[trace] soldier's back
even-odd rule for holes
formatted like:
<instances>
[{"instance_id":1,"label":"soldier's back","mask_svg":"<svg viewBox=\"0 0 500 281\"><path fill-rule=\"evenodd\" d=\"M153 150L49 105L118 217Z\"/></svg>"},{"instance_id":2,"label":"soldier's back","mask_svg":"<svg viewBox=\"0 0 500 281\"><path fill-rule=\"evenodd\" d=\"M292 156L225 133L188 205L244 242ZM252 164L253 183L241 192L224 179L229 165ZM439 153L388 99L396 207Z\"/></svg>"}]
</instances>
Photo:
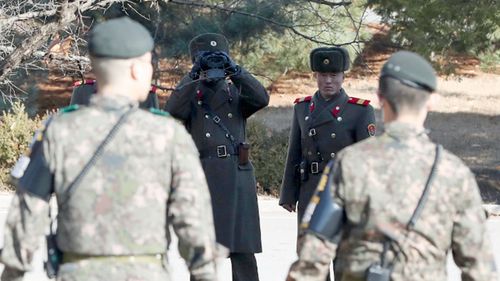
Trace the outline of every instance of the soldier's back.
<instances>
[{"instance_id":1,"label":"soldier's back","mask_svg":"<svg viewBox=\"0 0 500 281\"><path fill-rule=\"evenodd\" d=\"M191 206L166 203L173 201L175 182L179 176L190 178L193 186L205 182L201 167L188 170L187 166L199 160L194 144L182 125L162 111L149 112L132 107L125 100L109 99L97 96L99 100L88 107L70 107L53 119L47 130L46 135L51 153L49 162L55 165L55 190L59 206L57 238L59 247L64 253L65 260L58 277L62 280L104 280L107 275L122 281L129 278L140 280L169 280L163 265L163 255L168 244L168 223L174 223L184 217L199 216ZM68 185L72 183L121 116L128 113L126 120L106 146L102 153L68 197ZM197 191L190 195L190 190L183 187L183 191L177 191L182 196L191 195L192 200L203 200L208 207L210 203L208 195ZM211 217L200 218L200 228L212 223ZM184 165L180 174L178 165ZM191 241L200 244L207 242ZM167 219L168 215L176 218Z\"/></svg>"},{"instance_id":2,"label":"soldier's back","mask_svg":"<svg viewBox=\"0 0 500 281\"><path fill-rule=\"evenodd\" d=\"M433 164L436 148L423 131L400 124L390 124L383 136L367 140L349 147L339 154L340 172L342 178L339 193L344 202L349 223L344 237L337 252L336 270L342 273L345 280L355 280L364 276L366 269L372 264L380 260L384 240L389 236L392 242L387 258L395 263L391 280L446 280L446 258L448 250L453 249L455 261L459 264L491 258L487 252L483 254L472 254L463 252L465 246L475 249L485 249L488 241L476 238L485 236L485 219L477 186L472 174L459 158L444 150L438 164L434 181L431 187L428 199L413 231L407 231L406 227L421 197ZM480 272L480 269L472 268L473 276L486 277L489 271ZM350 188L342 189L344 184Z\"/></svg>"}]
</instances>

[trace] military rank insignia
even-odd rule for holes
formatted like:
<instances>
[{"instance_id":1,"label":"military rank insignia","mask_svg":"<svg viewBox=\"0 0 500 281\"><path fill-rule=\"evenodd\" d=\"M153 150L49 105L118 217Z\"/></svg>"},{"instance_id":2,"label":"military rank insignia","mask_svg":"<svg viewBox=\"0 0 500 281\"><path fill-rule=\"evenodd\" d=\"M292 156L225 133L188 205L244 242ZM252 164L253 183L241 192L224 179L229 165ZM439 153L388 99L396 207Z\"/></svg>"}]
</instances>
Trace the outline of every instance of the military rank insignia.
<instances>
[{"instance_id":1,"label":"military rank insignia","mask_svg":"<svg viewBox=\"0 0 500 281\"><path fill-rule=\"evenodd\" d=\"M370 136L375 136L376 132L376 128L375 124L372 123L368 125L367 129Z\"/></svg>"}]
</instances>

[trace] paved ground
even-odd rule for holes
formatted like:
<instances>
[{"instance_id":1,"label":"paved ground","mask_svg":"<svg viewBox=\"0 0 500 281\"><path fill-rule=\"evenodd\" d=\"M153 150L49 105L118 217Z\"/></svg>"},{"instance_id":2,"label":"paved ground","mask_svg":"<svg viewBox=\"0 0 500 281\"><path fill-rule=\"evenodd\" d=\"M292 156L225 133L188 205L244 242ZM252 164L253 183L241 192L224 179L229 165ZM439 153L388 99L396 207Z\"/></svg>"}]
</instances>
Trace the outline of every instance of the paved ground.
<instances>
[{"instance_id":1,"label":"paved ground","mask_svg":"<svg viewBox=\"0 0 500 281\"><path fill-rule=\"evenodd\" d=\"M264 253L256 255L259 269L260 280L264 281L277 280L284 280L289 266L296 257L295 252L296 221L295 214L290 214L277 206L277 199L265 198L261 197L259 200ZM176 251L175 246L169 253L169 259L172 265L171 270L173 273L173 280L189 280L186 267ZM491 239L497 238L494 244L494 250L496 255L497 267L500 268L500 242L498 238L500 235L500 217L496 216L489 219L488 226ZM42 264L44 255L41 250L35 257L35 271L26 276L25 281L44 281L48 280L43 273ZM6 194L0 194L0 242L3 246L3 228L6 215L11 196ZM230 281L230 263L226 260L220 261L220 281ZM455 281L460 280L460 276L459 271L453 263L451 257L448 268L449 275L448 281Z\"/></svg>"}]
</instances>

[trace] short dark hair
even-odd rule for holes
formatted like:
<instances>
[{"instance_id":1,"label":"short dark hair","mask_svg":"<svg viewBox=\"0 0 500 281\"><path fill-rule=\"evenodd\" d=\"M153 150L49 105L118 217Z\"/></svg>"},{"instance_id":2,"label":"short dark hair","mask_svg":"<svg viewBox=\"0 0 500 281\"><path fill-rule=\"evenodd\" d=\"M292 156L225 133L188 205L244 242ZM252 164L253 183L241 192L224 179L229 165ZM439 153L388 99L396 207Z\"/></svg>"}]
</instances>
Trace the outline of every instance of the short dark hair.
<instances>
[{"instance_id":1,"label":"short dark hair","mask_svg":"<svg viewBox=\"0 0 500 281\"><path fill-rule=\"evenodd\" d=\"M398 80L389 76L385 76L380 78L379 83L379 93L389 104L396 115L397 115L403 111L419 112L422 109L429 98L431 93L423 89L419 89L408 86L404 84Z\"/></svg>"}]
</instances>

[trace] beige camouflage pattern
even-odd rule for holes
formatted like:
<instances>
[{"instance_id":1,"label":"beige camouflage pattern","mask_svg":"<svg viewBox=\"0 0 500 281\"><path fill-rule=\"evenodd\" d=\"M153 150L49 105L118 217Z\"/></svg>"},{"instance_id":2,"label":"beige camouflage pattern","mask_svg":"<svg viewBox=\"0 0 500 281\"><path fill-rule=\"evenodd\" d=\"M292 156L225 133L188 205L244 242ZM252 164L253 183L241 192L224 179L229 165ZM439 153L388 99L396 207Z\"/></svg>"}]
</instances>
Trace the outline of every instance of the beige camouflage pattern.
<instances>
[{"instance_id":1,"label":"beige camouflage pattern","mask_svg":"<svg viewBox=\"0 0 500 281\"><path fill-rule=\"evenodd\" d=\"M57 235L58 246L63 252L97 256L164 255L169 243L169 227L171 226L179 238L179 250L196 280L215 280L215 269L216 243L209 192L195 145L183 126L171 118L136 109L137 105L126 98L113 98L96 96L91 99L91 105L72 112L58 114L47 128L43 142L44 152L54 177L54 186L59 208ZM15 269L22 271L30 270L30 263L40 237L46 231L48 224L48 203L42 200L19 192L14 198L8 215L5 233L5 245L0 259L8 268L2 280L15 280L5 277ZM166 261L157 263L95 260L90 259L62 265L58 280L169 280ZM61 207L67 187L76 177L121 115L133 106L134 110L104 151L102 156L77 187L65 207Z\"/></svg>"},{"instance_id":2,"label":"beige camouflage pattern","mask_svg":"<svg viewBox=\"0 0 500 281\"><path fill-rule=\"evenodd\" d=\"M387 253L390 262L397 253L398 258L395 262L391 281L399 281L446 280L446 253L451 250L456 263L462 271L462 280L497 280L494 257L491 251L490 242L486 237L486 219L477 185L473 175L461 160L447 151L443 151L440 163L425 206L414 230L407 233L406 226L416 207L431 169L435 154L435 146L424 132L403 123L389 123L383 136L368 139L345 149L338 156L334 172L334 200L345 209L347 219L339 244L325 241L310 233L303 235L299 249L299 259L291 267L288 280L300 280L305 281L324 280L332 257L336 256L335 276L338 281L364 280L365 272L370 265L380 260L384 234L395 240Z\"/></svg>"}]
</instances>

